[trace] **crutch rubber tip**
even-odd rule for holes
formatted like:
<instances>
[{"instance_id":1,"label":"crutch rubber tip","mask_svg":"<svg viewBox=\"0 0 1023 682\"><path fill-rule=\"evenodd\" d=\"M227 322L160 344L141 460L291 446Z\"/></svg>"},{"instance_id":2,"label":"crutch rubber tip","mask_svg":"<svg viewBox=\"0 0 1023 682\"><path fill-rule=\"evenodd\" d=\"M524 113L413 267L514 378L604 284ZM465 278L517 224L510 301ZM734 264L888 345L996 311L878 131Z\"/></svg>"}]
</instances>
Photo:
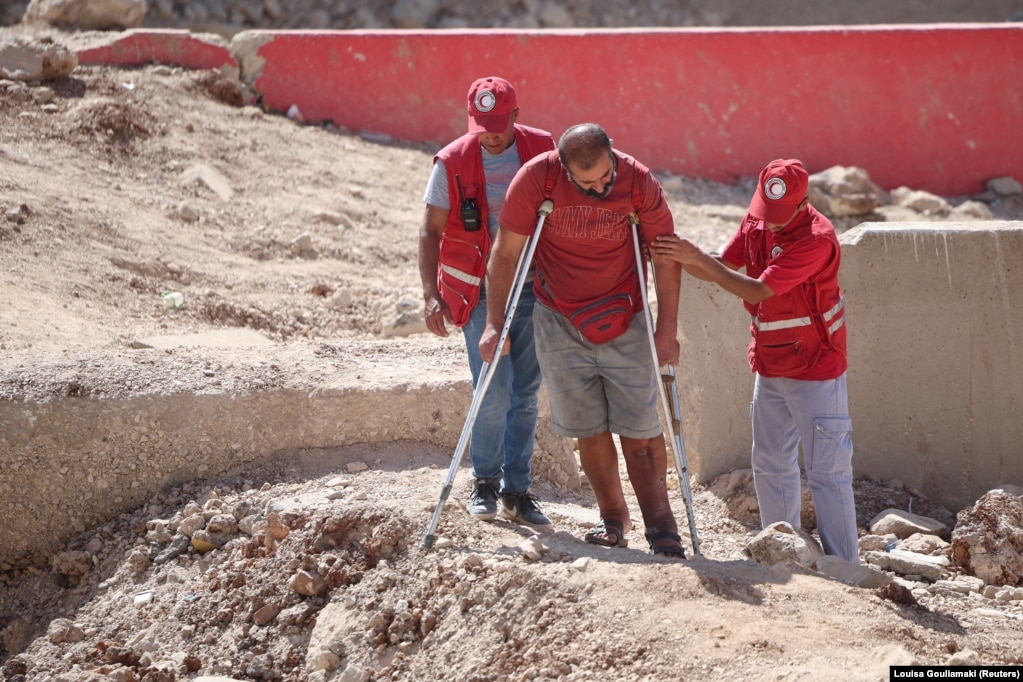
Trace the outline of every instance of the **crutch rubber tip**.
<instances>
[{"instance_id":1,"label":"crutch rubber tip","mask_svg":"<svg viewBox=\"0 0 1023 682\"><path fill-rule=\"evenodd\" d=\"M538 215L547 216L551 214L554 208L554 203L549 199L545 199L541 204L538 209Z\"/></svg>"},{"instance_id":2,"label":"crutch rubber tip","mask_svg":"<svg viewBox=\"0 0 1023 682\"><path fill-rule=\"evenodd\" d=\"M424 537L421 543L421 547L428 550L432 548L435 540L435 536L431 534Z\"/></svg>"}]
</instances>

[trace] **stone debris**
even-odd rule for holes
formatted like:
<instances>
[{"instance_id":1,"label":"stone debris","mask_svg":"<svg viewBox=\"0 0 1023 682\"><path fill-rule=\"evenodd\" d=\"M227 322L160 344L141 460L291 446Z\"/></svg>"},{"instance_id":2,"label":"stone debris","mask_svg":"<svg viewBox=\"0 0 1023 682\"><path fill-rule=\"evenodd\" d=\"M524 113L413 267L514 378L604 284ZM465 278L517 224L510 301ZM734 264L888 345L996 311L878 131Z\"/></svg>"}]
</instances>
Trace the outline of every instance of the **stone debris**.
<instances>
[{"instance_id":1,"label":"stone debris","mask_svg":"<svg viewBox=\"0 0 1023 682\"><path fill-rule=\"evenodd\" d=\"M815 538L802 529L794 529L789 523L777 522L767 527L746 545L745 551L748 556L758 563L769 565L780 563L794 563L808 567L814 566L818 559L825 555L823 550Z\"/></svg>"},{"instance_id":2,"label":"stone debris","mask_svg":"<svg viewBox=\"0 0 1023 682\"><path fill-rule=\"evenodd\" d=\"M51 561L51 567L54 573L60 574L66 577L70 585L77 585L83 575L93 568L93 563L89 553L82 551L66 551L58 554L53 557Z\"/></svg>"},{"instance_id":3,"label":"stone debris","mask_svg":"<svg viewBox=\"0 0 1023 682\"><path fill-rule=\"evenodd\" d=\"M952 565L966 573L973 575L990 584L1014 586L1023 583L1023 498L1004 488L990 491L980 498L974 505L959 512L956 526L952 532L951 549Z\"/></svg>"},{"instance_id":4,"label":"stone debris","mask_svg":"<svg viewBox=\"0 0 1023 682\"><path fill-rule=\"evenodd\" d=\"M0 39L0 79L10 79L18 81L49 81L70 76L77 67L79 61L75 52L47 38L35 38L27 36L14 36ZM39 92L49 94L44 97L37 96L36 102L43 104L52 99L53 91L47 89Z\"/></svg>"},{"instance_id":5,"label":"stone debris","mask_svg":"<svg viewBox=\"0 0 1023 682\"><path fill-rule=\"evenodd\" d=\"M225 174L213 166L205 163L198 163L182 171L179 181L184 185L199 185L212 192L224 202L230 202L234 195L234 189L230 181Z\"/></svg>"},{"instance_id":6,"label":"stone debris","mask_svg":"<svg viewBox=\"0 0 1023 682\"><path fill-rule=\"evenodd\" d=\"M938 536L926 533L915 533L901 541L895 546L900 549L923 554L948 556L950 551L950 543Z\"/></svg>"},{"instance_id":7,"label":"stone debris","mask_svg":"<svg viewBox=\"0 0 1023 682\"><path fill-rule=\"evenodd\" d=\"M539 537L534 535L519 544L519 551L528 559L532 561L537 561L542 557L544 550L543 546Z\"/></svg>"},{"instance_id":8,"label":"stone debris","mask_svg":"<svg viewBox=\"0 0 1023 682\"><path fill-rule=\"evenodd\" d=\"M301 670L307 680L372 679L379 667L371 653L385 647L396 653L396 665L438 628L450 633L453 619L474 621L497 608L519 614L527 602L538 610L529 619L548 610L560 620L580 617L566 610L577 599L561 581L570 575L587 582L611 569L625 550L604 550L586 545L573 533L563 531L541 538L534 534L491 555L471 548L471 538L438 537L434 552L412 558L410 552L417 523L397 509L355 501L321 507L310 494L308 507L297 503L298 490L288 484L253 487L242 493L211 489L189 500L155 500L151 509L165 512L135 523L146 544L132 546L125 563L98 587L109 604L124 599L145 619L172 609L185 641L214 643L204 654L184 653L153 624L123 639L94 641L85 616L52 620L46 640L60 646L84 642L110 667L110 679L141 679L141 670L188 670L198 678L275 679L282 669ZM780 567L805 566L831 579L866 590L893 604L935 606L968 599L970 610L989 621L1011 621L1023 614L1023 589L989 585L978 578L949 573L946 558L901 551L865 551L865 563L859 566L823 554L812 534L777 523L756 536L746 549L755 560L771 566L771 579L742 592L768 604L772 599L771 582L788 583L797 571L782 571ZM241 628L259 639L284 630L308 638L308 647L285 661L234 649L224 658L213 653L226 628ZM54 557L52 571L80 572L86 581L107 561L98 535ZM518 593L540 579L536 566L563 565L557 589L537 584L538 592ZM359 488L363 481L346 472L324 477L317 490ZM905 539L937 549L941 540L932 535ZM195 541L215 533L221 534L215 547L198 546ZM11 646L17 645L19 629L12 624L3 635ZM697 575L716 564L690 559ZM890 536L873 536L870 547L898 540ZM726 589L708 574L710 590ZM447 513L464 514L457 506ZM713 532L703 540L715 542ZM662 563L663 570L679 570Z\"/></svg>"},{"instance_id":9,"label":"stone debris","mask_svg":"<svg viewBox=\"0 0 1023 682\"><path fill-rule=\"evenodd\" d=\"M995 216L987 204L977 200L968 200L954 207L953 207L948 216L950 220L993 220Z\"/></svg>"},{"instance_id":10,"label":"stone debris","mask_svg":"<svg viewBox=\"0 0 1023 682\"><path fill-rule=\"evenodd\" d=\"M57 27L90 30L126 29L138 27L144 19L147 8L147 0L31 0L24 14L23 22L27 24L43 24Z\"/></svg>"},{"instance_id":11,"label":"stone debris","mask_svg":"<svg viewBox=\"0 0 1023 682\"><path fill-rule=\"evenodd\" d=\"M897 549L889 552L867 552L862 559L867 563L903 576L919 576L931 582L936 581L946 576L949 564L949 560L945 557L935 557Z\"/></svg>"},{"instance_id":12,"label":"stone debris","mask_svg":"<svg viewBox=\"0 0 1023 682\"><path fill-rule=\"evenodd\" d=\"M905 187L899 187L891 191L892 202L897 205L909 209L927 216L946 216L951 212L952 208L948 201L942 197L922 190L915 190Z\"/></svg>"},{"instance_id":13,"label":"stone debris","mask_svg":"<svg viewBox=\"0 0 1023 682\"><path fill-rule=\"evenodd\" d=\"M996 195L1000 197L1007 197L1017 195L1023 193L1023 184L1011 177L1007 176L990 179L987 183L988 189Z\"/></svg>"},{"instance_id":14,"label":"stone debris","mask_svg":"<svg viewBox=\"0 0 1023 682\"><path fill-rule=\"evenodd\" d=\"M877 208L890 200L886 192L872 181L865 169L854 167L835 166L811 175L809 179L809 194L812 205L830 218L864 217L873 216Z\"/></svg>"},{"instance_id":15,"label":"stone debris","mask_svg":"<svg viewBox=\"0 0 1023 682\"><path fill-rule=\"evenodd\" d=\"M77 642L82 640L86 637L84 631L70 620L63 618L59 618L52 621L47 628L47 638L54 644L59 644L69 642Z\"/></svg>"},{"instance_id":16,"label":"stone debris","mask_svg":"<svg viewBox=\"0 0 1023 682\"><path fill-rule=\"evenodd\" d=\"M580 557L572 562L570 565L572 569L581 572L585 572L589 566L591 560L587 557Z\"/></svg>"},{"instance_id":17,"label":"stone debris","mask_svg":"<svg viewBox=\"0 0 1023 682\"><path fill-rule=\"evenodd\" d=\"M886 551L890 548L894 548L898 544L899 540L894 534L890 533L883 535L878 535L869 533L858 538L858 547L860 554L869 551Z\"/></svg>"},{"instance_id":18,"label":"stone debris","mask_svg":"<svg viewBox=\"0 0 1023 682\"><path fill-rule=\"evenodd\" d=\"M878 535L892 534L899 538L908 538L912 535L921 533L940 536L948 533L948 528L941 522L898 509L886 509L874 517L869 524L870 533Z\"/></svg>"}]
</instances>

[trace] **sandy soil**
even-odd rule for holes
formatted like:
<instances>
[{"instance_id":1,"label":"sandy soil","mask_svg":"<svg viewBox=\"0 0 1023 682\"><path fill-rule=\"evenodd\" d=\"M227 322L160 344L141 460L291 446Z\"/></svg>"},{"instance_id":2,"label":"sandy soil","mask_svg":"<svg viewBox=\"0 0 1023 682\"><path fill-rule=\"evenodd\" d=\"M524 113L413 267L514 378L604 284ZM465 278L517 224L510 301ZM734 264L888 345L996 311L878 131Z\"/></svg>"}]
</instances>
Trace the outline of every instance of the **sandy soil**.
<instances>
[{"instance_id":1,"label":"sandy soil","mask_svg":"<svg viewBox=\"0 0 1023 682\"><path fill-rule=\"evenodd\" d=\"M889 664L965 662L1020 665L1018 609L973 596L915 591L914 597L851 587L798 567L757 565L742 554L757 529L746 498L708 483L693 490L703 555L678 562L649 555L639 526L626 549L599 549L580 540L596 517L593 495L539 482L535 491L559 531L536 544L525 529L503 522L478 524L463 513L469 476L460 474L438 529L443 541L430 553L418 547L451 457L444 448L400 442L284 453L270 462L163 491L142 507L81 534L45 568L21 569L0 574L0 659L5 680L168 680L215 674L239 680L441 680L886 679ZM309 127L237 102L233 84L210 74L153 66L135 70L80 68L71 79L37 87L0 82L0 340L0 400L54 399L53 368L71 366L96 397L174 384L179 391L204 390L199 379L171 375L171 364L153 363L145 376L118 374L138 338L234 327L253 329L285 348L346 347L352 355L394 353L394 362L415 365L426 382L435 367L460 363L461 339L439 340L423 332L415 239L433 148L399 142L380 143L326 128ZM680 231L707 247L716 246L741 218L751 187L661 176ZM905 507L910 494L897 484L860 479L855 486L861 527L887 506ZM206 553L194 548L168 559L174 530L197 512L227 543ZM229 368L253 350L219 350L216 361ZM301 368L314 381L337 366L311 360ZM165 306L166 291L182 293L183 308ZM677 491L672 496L682 527L685 515ZM917 498L914 513L933 511ZM907 215L887 206L890 219Z\"/></svg>"}]
</instances>

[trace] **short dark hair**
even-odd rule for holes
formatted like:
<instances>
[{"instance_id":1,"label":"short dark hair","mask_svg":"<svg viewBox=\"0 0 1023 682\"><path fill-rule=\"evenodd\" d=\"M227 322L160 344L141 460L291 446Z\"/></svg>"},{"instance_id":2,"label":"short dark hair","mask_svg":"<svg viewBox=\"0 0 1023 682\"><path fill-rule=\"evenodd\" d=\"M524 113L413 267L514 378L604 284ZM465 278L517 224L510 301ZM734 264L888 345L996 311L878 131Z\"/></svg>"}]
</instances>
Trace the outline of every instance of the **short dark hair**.
<instances>
[{"instance_id":1,"label":"short dark hair","mask_svg":"<svg viewBox=\"0 0 1023 682\"><path fill-rule=\"evenodd\" d=\"M611 154L612 144L610 139L602 127L594 123L582 123L570 127L564 132L559 140L558 149L561 162L566 167L570 164L578 169L585 170L592 168L604 158L605 151Z\"/></svg>"}]
</instances>

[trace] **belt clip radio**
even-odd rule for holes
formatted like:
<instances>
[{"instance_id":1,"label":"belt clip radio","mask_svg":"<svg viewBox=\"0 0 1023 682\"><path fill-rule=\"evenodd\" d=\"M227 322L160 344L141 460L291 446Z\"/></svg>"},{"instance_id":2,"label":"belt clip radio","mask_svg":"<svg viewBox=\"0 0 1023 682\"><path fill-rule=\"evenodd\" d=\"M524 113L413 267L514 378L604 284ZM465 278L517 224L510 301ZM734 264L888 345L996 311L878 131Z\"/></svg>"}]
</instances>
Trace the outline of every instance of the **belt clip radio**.
<instances>
[{"instance_id":1,"label":"belt clip radio","mask_svg":"<svg viewBox=\"0 0 1023 682\"><path fill-rule=\"evenodd\" d=\"M474 232L480 230L480 216L478 207L474 198L466 198L464 197L459 175L455 175L459 194L460 206L460 218L466 231Z\"/></svg>"}]
</instances>

